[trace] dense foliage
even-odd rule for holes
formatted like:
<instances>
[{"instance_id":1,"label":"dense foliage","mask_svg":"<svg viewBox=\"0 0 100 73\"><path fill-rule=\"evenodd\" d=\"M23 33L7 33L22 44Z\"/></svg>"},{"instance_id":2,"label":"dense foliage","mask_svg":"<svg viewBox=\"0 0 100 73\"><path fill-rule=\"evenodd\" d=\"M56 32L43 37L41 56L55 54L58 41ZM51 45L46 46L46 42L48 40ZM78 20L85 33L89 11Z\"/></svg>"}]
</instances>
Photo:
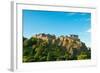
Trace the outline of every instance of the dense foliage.
<instances>
[{"instance_id":1,"label":"dense foliage","mask_svg":"<svg viewBox=\"0 0 100 73\"><path fill-rule=\"evenodd\" d=\"M23 62L33 62L48 61L56 61L71 60L81 60L90 59L91 57L91 50L86 47L84 43L83 42L81 48L77 48L79 49L73 47L69 48L70 50L69 52L68 49L61 45L58 45L59 39L56 39L56 42L51 42L53 41L52 39L46 40L44 40L40 38L32 37L29 39L28 39L24 37L23 38ZM68 43L67 47L69 45Z\"/></svg>"}]
</instances>

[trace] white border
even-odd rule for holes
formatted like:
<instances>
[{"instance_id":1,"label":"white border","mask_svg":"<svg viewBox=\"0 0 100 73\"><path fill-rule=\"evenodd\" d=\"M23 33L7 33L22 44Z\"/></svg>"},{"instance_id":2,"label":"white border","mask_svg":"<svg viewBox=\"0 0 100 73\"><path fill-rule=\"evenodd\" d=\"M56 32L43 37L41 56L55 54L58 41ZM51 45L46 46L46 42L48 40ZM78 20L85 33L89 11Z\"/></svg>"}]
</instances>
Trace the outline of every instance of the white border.
<instances>
[{"instance_id":1,"label":"white border","mask_svg":"<svg viewBox=\"0 0 100 73\"><path fill-rule=\"evenodd\" d=\"M14 70L34 70L39 69L37 70L48 69L63 68L69 67L73 67L88 66L92 66L96 65L97 61L96 63L97 59L96 61L96 49L98 48L96 44L95 40L97 40L94 35L96 35L95 30L97 28L96 19L96 9L94 8L79 7L67 6L49 5L34 4L30 3L15 3L17 2L13 3L13 7L15 8L12 8L14 12L13 13L14 19L13 21L15 22L11 22L14 24L13 29L14 32L12 33L14 34L13 37L14 37L13 40L14 40L12 48L13 48L12 51L13 56L12 57L12 68L11 66L12 70L16 71ZM22 63L22 11L23 9L36 10L41 10L56 11L62 11L69 12L67 11L74 12L87 12L91 13L92 17L91 20L92 22L91 21L92 25L92 56L91 60L85 60L71 61L67 61L51 62L44 62L36 63L38 62L32 63Z\"/></svg>"}]
</instances>

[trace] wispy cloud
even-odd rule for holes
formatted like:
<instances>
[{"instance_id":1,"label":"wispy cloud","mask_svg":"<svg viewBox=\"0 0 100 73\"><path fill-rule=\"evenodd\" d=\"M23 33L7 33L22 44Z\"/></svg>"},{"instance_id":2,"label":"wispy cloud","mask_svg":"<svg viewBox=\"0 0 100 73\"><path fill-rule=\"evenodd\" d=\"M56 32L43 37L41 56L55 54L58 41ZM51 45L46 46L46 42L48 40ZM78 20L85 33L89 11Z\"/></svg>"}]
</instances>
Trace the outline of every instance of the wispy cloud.
<instances>
[{"instance_id":1,"label":"wispy cloud","mask_svg":"<svg viewBox=\"0 0 100 73\"><path fill-rule=\"evenodd\" d=\"M90 33L91 31L91 29L87 29L89 30L85 31Z\"/></svg>"},{"instance_id":2,"label":"wispy cloud","mask_svg":"<svg viewBox=\"0 0 100 73\"><path fill-rule=\"evenodd\" d=\"M70 16L75 15L78 13L72 12L67 14Z\"/></svg>"}]
</instances>

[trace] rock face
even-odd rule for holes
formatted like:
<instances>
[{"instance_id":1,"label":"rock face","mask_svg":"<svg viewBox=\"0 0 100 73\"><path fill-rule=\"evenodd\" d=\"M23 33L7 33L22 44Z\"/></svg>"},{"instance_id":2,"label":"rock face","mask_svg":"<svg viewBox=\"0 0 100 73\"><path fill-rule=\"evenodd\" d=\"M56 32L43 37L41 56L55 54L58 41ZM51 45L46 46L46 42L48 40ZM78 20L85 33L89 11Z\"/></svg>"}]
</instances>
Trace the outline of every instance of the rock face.
<instances>
[{"instance_id":1,"label":"rock face","mask_svg":"<svg viewBox=\"0 0 100 73\"><path fill-rule=\"evenodd\" d=\"M78 35L74 35L74 34L63 36L64 35L57 37L55 35L40 33L41 34L37 34L28 39L27 38L23 38L23 62L28 62L43 61L49 61L64 60L77 60L86 59L90 59L91 57L91 49L86 46L84 42L81 41Z\"/></svg>"},{"instance_id":2,"label":"rock face","mask_svg":"<svg viewBox=\"0 0 100 73\"><path fill-rule=\"evenodd\" d=\"M71 34L68 36L63 36L57 37L54 35L47 34L41 33L39 34L38 34L32 37L38 38L43 40L47 40L49 44L50 43L55 44L62 47L67 50L67 52L71 54L72 55L73 55L75 50L77 51L77 55L78 53L79 52L82 50L85 50L83 51L87 50L87 46L85 45L86 44L81 41L80 40L78 36L78 35Z\"/></svg>"}]
</instances>

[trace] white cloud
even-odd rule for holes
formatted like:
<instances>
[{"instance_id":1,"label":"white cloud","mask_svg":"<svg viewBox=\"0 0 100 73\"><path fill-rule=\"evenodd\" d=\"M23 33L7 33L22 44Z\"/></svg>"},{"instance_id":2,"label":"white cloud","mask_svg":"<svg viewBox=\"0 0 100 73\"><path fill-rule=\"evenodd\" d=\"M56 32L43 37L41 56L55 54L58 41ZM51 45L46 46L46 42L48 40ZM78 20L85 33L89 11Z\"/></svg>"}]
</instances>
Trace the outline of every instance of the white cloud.
<instances>
[{"instance_id":1,"label":"white cloud","mask_svg":"<svg viewBox=\"0 0 100 73\"><path fill-rule=\"evenodd\" d=\"M85 31L90 33L91 31L91 29L87 29L89 30Z\"/></svg>"},{"instance_id":2,"label":"white cloud","mask_svg":"<svg viewBox=\"0 0 100 73\"><path fill-rule=\"evenodd\" d=\"M72 12L67 14L70 16L77 14L78 13Z\"/></svg>"}]
</instances>

